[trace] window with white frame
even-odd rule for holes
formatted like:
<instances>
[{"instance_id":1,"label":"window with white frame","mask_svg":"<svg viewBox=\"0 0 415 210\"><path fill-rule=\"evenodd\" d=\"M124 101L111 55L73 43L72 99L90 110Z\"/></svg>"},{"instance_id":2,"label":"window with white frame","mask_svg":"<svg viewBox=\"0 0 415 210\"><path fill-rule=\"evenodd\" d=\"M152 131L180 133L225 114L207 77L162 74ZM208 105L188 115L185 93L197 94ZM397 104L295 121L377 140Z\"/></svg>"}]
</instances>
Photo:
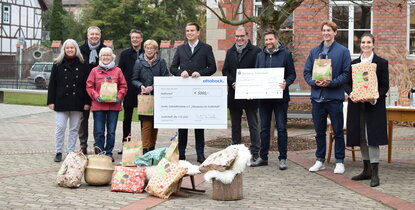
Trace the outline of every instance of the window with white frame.
<instances>
[{"instance_id":1,"label":"window with white frame","mask_svg":"<svg viewBox=\"0 0 415 210\"><path fill-rule=\"evenodd\" d=\"M415 57L415 1L413 1L408 5L409 7L409 21L408 19L409 25L408 23L409 31L408 29L409 37L409 54L414 55Z\"/></svg>"},{"instance_id":2,"label":"window with white frame","mask_svg":"<svg viewBox=\"0 0 415 210\"><path fill-rule=\"evenodd\" d=\"M371 33L372 23L372 13L371 4L367 4L367 1L365 4L354 1L354 3L350 1L332 1L330 5L330 16L331 20L337 24L338 28L336 37L336 41L341 44L348 48L352 54L360 54L360 47L359 40L363 33L367 32Z\"/></svg>"},{"instance_id":3,"label":"window with white frame","mask_svg":"<svg viewBox=\"0 0 415 210\"><path fill-rule=\"evenodd\" d=\"M5 24L10 24L11 20L10 22L11 12L11 6L7 4L3 4L2 7L2 23Z\"/></svg>"},{"instance_id":4,"label":"window with white frame","mask_svg":"<svg viewBox=\"0 0 415 210\"><path fill-rule=\"evenodd\" d=\"M283 43L286 48L292 50L293 44L293 36L294 38L293 29L293 13L290 14L290 15L280 27L279 40ZM254 4L255 10L255 16L257 16L261 13L262 9L262 5L261 0L255 0ZM255 42L258 46L258 43L256 43L257 37L257 26L255 23L254 28L253 34L254 44ZM276 8L278 9L278 6L282 6L286 0L276 0L275 3Z\"/></svg>"}]
</instances>

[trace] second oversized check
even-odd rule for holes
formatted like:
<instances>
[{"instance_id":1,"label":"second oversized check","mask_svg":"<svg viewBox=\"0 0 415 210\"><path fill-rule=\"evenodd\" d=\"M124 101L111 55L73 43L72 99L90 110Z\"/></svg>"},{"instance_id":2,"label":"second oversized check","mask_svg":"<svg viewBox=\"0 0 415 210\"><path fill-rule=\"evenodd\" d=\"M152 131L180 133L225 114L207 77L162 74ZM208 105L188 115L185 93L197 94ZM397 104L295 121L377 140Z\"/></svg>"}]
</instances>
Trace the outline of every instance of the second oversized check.
<instances>
[{"instance_id":1,"label":"second oversized check","mask_svg":"<svg viewBox=\"0 0 415 210\"><path fill-rule=\"evenodd\" d=\"M283 98L283 91L279 86L284 80L284 68L265 68L243 69L237 69L236 81L235 94L235 99L279 99Z\"/></svg>"},{"instance_id":2,"label":"second oversized check","mask_svg":"<svg viewBox=\"0 0 415 210\"><path fill-rule=\"evenodd\" d=\"M227 92L226 77L216 76L210 77L187 78L177 77L154 77L154 128L198 128L227 129Z\"/></svg>"}]
</instances>

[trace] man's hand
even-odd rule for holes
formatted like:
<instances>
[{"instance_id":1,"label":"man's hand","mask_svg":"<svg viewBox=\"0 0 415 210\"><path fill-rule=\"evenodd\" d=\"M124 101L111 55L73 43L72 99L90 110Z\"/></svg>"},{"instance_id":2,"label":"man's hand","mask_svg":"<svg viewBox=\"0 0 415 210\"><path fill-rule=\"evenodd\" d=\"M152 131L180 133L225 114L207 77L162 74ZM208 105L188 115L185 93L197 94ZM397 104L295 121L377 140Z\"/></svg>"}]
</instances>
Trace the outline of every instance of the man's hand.
<instances>
[{"instance_id":1,"label":"man's hand","mask_svg":"<svg viewBox=\"0 0 415 210\"><path fill-rule=\"evenodd\" d=\"M283 82L279 84L281 89L284 90L285 90L286 85L286 81L284 79Z\"/></svg>"},{"instance_id":2,"label":"man's hand","mask_svg":"<svg viewBox=\"0 0 415 210\"><path fill-rule=\"evenodd\" d=\"M90 109L90 105L84 105L84 109L85 111Z\"/></svg>"},{"instance_id":3,"label":"man's hand","mask_svg":"<svg viewBox=\"0 0 415 210\"><path fill-rule=\"evenodd\" d=\"M48 107L49 109L54 110L54 104L49 104Z\"/></svg>"},{"instance_id":4,"label":"man's hand","mask_svg":"<svg viewBox=\"0 0 415 210\"><path fill-rule=\"evenodd\" d=\"M190 77L189 76L188 72L187 71L183 71L181 74L181 77L186 78Z\"/></svg>"},{"instance_id":5,"label":"man's hand","mask_svg":"<svg viewBox=\"0 0 415 210\"><path fill-rule=\"evenodd\" d=\"M236 85L236 82L233 82L232 84L232 88L235 89Z\"/></svg>"},{"instance_id":6,"label":"man's hand","mask_svg":"<svg viewBox=\"0 0 415 210\"><path fill-rule=\"evenodd\" d=\"M331 81L327 80L315 80L315 84L320 87L325 87L329 86L329 85Z\"/></svg>"},{"instance_id":7,"label":"man's hand","mask_svg":"<svg viewBox=\"0 0 415 210\"><path fill-rule=\"evenodd\" d=\"M192 74L192 78L196 78L201 76L200 75L199 72L193 72Z\"/></svg>"}]
</instances>

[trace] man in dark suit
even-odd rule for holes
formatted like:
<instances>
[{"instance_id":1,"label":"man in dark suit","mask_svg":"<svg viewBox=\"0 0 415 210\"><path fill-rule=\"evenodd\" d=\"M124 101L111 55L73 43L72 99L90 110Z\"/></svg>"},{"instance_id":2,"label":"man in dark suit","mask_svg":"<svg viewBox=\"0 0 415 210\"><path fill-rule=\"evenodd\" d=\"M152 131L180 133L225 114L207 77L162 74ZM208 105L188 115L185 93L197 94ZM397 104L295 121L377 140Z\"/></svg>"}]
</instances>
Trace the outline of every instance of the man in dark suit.
<instances>
[{"instance_id":1,"label":"man in dark suit","mask_svg":"<svg viewBox=\"0 0 415 210\"><path fill-rule=\"evenodd\" d=\"M210 76L216 72L216 65L215 60L211 46L199 40L200 28L198 24L194 23L188 23L186 26L186 34L187 42L177 48L171 66L171 73L176 76L180 76L184 78L193 77L191 78L196 78L200 76ZM197 156L197 160L200 164L205 160L204 153L204 129L195 129L196 148ZM179 142L178 146L179 150L179 158L182 160L186 160L185 153L187 142L188 129L179 129Z\"/></svg>"},{"instance_id":2,"label":"man in dark suit","mask_svg":"<svg viewBox=\"0 0 415 210\"><path fill-rule=\"evenodd\" d=\"M95 26L90 26L87 31L87 40L84 45L80 46L80 50L84 59L84 60L88 67L88 75L91 70L98 65L99 61L99 53L101 48L105 47L101 41L100 42L101 36L101 31L99 27ZM79 134L80 145L83 153L87 154L88 129L88 122L90 110L84 110L83 113L80 124L80 127L78 132Z\"/></svg>"},{"instance_id":3,"label":"man in dark suit","mask_svg":"<svg viewBox=\"0 0 415 210\"><path fill-rule=\"evenodd\" d=\"M232 144L241 144L241 117L244 109L247 117L249 127L251 144L250 149L254 161L258 158L259 154L260 144L259 126L258 117L258 100L234 99L235 94L236 74L237 69L242 68L255 68L257 54L262 50L259 47L252 45L249 39L248 34L245 28L241 26L236 29L235 34L235 43L227 52L222 71L223 75L227 76L228 88L228 107L230 112L232 128Z\"/></svg>"},{"instance_id":4,"label":"man in dark suit","mask_svg":"<svg viewBox=\"0 0 415 210\"><path fill-rule=\"evenodd\" d=\"M130 32L130 39L131 47L121 52L118 67L121 68L127 82L128 89L127 94L124 98L123 105L124 109L123 132L122 142L124 142L126 137L131 133L131 124L134 107L137 107L137 99L138 89L132 85L132 74L134 65L140 54L145 53L141 46L143 39L143 35L141 31L133 28ZM122 154L122 147L118 153L118 154Z\"/></svg>"}]
</instances>

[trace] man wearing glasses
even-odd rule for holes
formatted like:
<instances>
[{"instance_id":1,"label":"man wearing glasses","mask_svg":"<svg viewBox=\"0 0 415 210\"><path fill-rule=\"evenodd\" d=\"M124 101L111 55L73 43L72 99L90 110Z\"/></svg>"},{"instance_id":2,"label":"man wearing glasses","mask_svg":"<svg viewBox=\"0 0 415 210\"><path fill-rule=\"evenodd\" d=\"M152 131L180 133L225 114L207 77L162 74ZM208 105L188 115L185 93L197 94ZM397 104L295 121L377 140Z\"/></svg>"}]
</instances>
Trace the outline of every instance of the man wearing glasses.
<instances>
[{"instance_id":1,"label":"man wearing glasses","mask_svg":"<svg viewBox=\"0 0 415 210\"><path fill-rule=\"evenodd\" d=\"M131 126L132 118L134 107L137 107L137 99L138 89L132 85L132 74L134 65L139 56L144 52L141 46L143 39L143 35L141 31L133 28L130 32L130 37L131 47L121 52L118 66L122 71L127 82L128 90L123 102L124 112L123 129L123 133L122 142L126 141L126 137L131 133ZM118 154L122 154L122 149L118 150Z\"/></svg>"},{"instance_id":2,"label":"man wearing glasses","mask_svg":"<svg viewBox=\"0 0 415 210\"><path fill-rule=\"evenodd\" d=\"M237 69L244 68L255 68L256 58L257 54L262 50L259 47L252 45L248 37L248 33L244 27L240 26L235 31L235 43L227 52L222 71L223 75L227 76L228 90L228 107L230 112L232 129L232 144L241 144L241 117L244 109L246 115L249 127L251 146L250 144L250 149L253 161L255 161L259 156L260 142L258 116L258 100L234 99L235 94L236 74Z\"/></svg>"}]
</instances>

